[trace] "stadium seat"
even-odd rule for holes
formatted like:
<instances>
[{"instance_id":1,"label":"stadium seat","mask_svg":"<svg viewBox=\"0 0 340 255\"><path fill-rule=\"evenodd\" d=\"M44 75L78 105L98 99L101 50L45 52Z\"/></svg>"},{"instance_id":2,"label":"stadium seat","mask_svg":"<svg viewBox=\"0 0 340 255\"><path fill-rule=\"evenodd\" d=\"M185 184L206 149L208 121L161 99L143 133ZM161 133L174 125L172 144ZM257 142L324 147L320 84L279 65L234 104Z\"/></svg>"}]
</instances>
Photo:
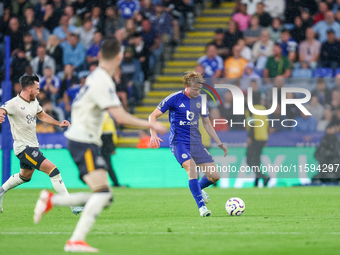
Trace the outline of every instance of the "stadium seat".
<instances>
[{"instance_id":1,"label":"stadium seat","mask_svg":"<svg viewBox=\"0 0 340 255\"><path fill-rule=\"evenodd\" d=\"M313 73L311 69L294 69L292 72L292 78L311 78L313 77Z\"/></svg>"},{"instance_id":2,"label":"stadium seat","mask_svg":"<svg viewBox=\"0 0 340 255\"><path fill-rule=\"evenodd\" d=\"M332 78L333 76L333 69L331 68L316 68L314 73L314 77L317 78Z\"/></svg>"},{"instance_id":3,"label":"stadium seat","mask_svg":"<svg viewBox=\"0 0 340 255\"><path fill-rule=\"evenodd\" d=\"M335 76L339 74L340 74L340 68L337 68L335 71Z\"/></svg>"}]
</instances>

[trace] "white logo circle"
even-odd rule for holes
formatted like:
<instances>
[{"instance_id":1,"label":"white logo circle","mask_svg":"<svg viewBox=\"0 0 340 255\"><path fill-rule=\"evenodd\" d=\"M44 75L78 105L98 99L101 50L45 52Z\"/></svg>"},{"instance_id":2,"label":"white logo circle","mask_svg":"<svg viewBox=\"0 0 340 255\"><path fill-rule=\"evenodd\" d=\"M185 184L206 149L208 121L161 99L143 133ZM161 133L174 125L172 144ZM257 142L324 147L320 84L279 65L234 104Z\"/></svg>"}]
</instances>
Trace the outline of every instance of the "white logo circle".
<instances>
[{"instance_id":1,"label":"white logo circle","mask_svg":"<svg viewBox=\"0 0 340 255\"><path fill-rule=\"evenodd\" d=\"M182 157L182 158L186 159L188 157L186 153L185 155L183 152Z\"/></svg>"},{"instance_id":2,"label":"white logo circle","mask_svg":"<svg viewBox=\"0 0 340 255\"><path fill-rule=\"evenodd\" d=\"M186 116L187 120L192 121L194 119L195 115L196 114L187 110L186 112Z\"/></svg>"},{"instance_id":3,"label":"white logo circle","mask_svg":"<svg viewBox=\"0 0 340 255\"><path fill-rule=\"evenodd\" d=\"M200 108L201 106L200 102L197 102L196 105L197 108Z\"/></svg>"}]
</instances>

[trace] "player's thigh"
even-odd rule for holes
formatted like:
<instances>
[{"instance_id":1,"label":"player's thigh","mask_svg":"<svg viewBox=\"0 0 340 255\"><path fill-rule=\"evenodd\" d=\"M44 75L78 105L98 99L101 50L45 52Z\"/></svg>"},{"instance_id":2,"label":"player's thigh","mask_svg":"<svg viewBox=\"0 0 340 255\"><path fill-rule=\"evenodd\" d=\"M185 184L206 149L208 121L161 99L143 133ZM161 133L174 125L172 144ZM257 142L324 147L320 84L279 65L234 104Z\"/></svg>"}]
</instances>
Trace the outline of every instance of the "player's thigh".
<instances>
[{"instance_id":1,"label":"player's thigh","mask_svg":"<svg viewBox=\"0 0 340 255\"><path fill-rule=\"evenodd\" d=\"M38 169L41 171L47 174L48 176L52 170L56 167L52 162L47 159L45 159L41 164L40 168Z\"/></svg>"},{"instance_id":2,"label":"player's thigh","mask_svg":"<svg viewBox=\"0 0 340 255\"><path fill-rule=\"evenodd\" d=\"M105 172L107 169L107 165L104 159L100 154L100 151L98 146L94 144L82 143L72 141L68 141L68 148L70 152L72 157L78 168L80 173L80 179L85 182L84 177L87 176L97 176L97 175L101 176L101 173L97 174L94 172ZM105 179L107 183L107 178L105 174ZM96 180L98 178L93 178ZM91 183L93 182L88 182Z\"/></svg>"},{"instance_id":3,"label":"player's thigh","mask_svg":"<svg viewBox=\"0 0 340 255\"><path fill-rule=\"evenodd\" d=\"M170 147L173 154L178 162L186 171L189 177L190 178L195 176L193 172L195 169L196 165L194 161L192 159L191 161L190 148L190 144L178 143L176 144L170 146Z\"/></svg>"},{"instance_id":4,"label":"player's thigh","mask_svg":"<svg viewBox=\"0 0 340 255\"><path fill-rule=\"evenodd\" d=\"M36 169L27 169L21 168L20 170L20 174L23 178L24 177L28 179L31 179L33 174L35 170Z\"/></svg>"},{"instance_id":5,"label":"player's thigh","mask_svg":"<svg viewBox=\"0 0 340 255\"><path fill-rule=\"evenodd\" d=\"M43 153L36 147L26 147L25 150L18 154L17 157L20 161L20 168L28 171L36 169L40 169L40 168L42 164L46 159L43 155ZM29 172L25 171L26 172L28 173Z\"/></svg>"},{"instance_id":6,"label":"player's thigh","mask_svg":"<svg viewBox=\"0 0 340 255\"><path fill-rule=\"evenodd\" d=\"M182 163L182 166L186 171L189 177L189 179L196 179L198 178L198 174L197 167L193 159L189 159Z\"/></svg>"},{"instance_id":7,"label":"player's thigh","mask_svg":"<svg viewBox=\"0 0 340 255\"><path fill-rule=\"evenodd\" d=\"M201 171L207 176L209 180L213 182L217 182L220 178L220 174L217 167L215 162L209 162L211 163L206 163L198 165L199 166Z\"/></svg>"},{"instance_id":8,"label":"player's thigh","mask_svg":"<svg viewBox=\"0 0 340 255\"><path fill-rule=\"evenodd\" d=\"M215 165L214 161L211 155L204 145L201 143L197 144L193 144L190 148L191 156L193 158L197 165L201 165L205 164L210 165Z\"/></svg>"},{"instance_id":9,"label":"player's thigh","mask_svg":"<svg viewBox=\"0 0 340 255\"><path fill-rule=\"evenodd\" d=\"M83 176L83 180L93 192L98 192L102 190L107 189L109 186L109 184L107 176L107 171L104 169L98 169L95 171L93 171Z\"/></svg>"}]
</instances>

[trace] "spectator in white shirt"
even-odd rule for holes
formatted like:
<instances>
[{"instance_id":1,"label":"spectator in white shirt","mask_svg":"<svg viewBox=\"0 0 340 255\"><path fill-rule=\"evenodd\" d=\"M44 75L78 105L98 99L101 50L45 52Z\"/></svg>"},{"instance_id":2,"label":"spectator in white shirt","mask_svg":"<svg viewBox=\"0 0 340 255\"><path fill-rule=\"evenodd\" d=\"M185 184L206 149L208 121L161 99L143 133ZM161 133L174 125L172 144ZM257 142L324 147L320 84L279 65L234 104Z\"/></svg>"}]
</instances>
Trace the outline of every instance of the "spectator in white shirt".
<instances>
[{"instance_id":1,"label":"spectator in white shirt","mask_svg":"<svg viewBox=\"0 0 340 255\"><path fill-rule=\"evenodd\" d=\"M250 61L252 57L252 53L251 49L247 46L246 45L246 44L244 39L239 39L237 43L240 46L241 50L241 57L242 57L248 61Z\"/></svg>"},{"instance_id":2,"label":"spectator in white shirt","mask_svg":"<svg viewBox=\"0 0 340 255\"><path fill-rule=\"evenodd\" d=\"M270 14L272 18L283 18L285 9L285 1L283 0L264 0L265 7L265 11L269 13Z\"/></svg>"},{"instance_id":3,"label":"spectator in white shirt","mask_svg":"<svg viewBox=\"0 0 340 255\"><path fill-rule=\"evenodd\" d=\"M257 4L262 2L262 0L243 0L240 2L247 5L247 13L248 15L252 15L256 13L257 8Z\"/></svg>"},{"instance_id":4,"label":"spectator in white shirt","mask_svg":"<svg viewBox=\"0 0 340 255\"><path fill-rule=\"evenodd\" d=\"M96 28L93 27L91 19L85 19L82 27L78 27L75 31L75 33L79 35L80 41L80 43L84 45L86 49L88 49L92 43L94 35L96 31Z\"/></svg>"},{"instance_id":5,"label":"spectator in white shirt","mask_svg":"<svg viewBox=\"0 0 340 255\"><path fill-rule=\"evenodd\" d=\"M252 51L253 59L256 63L256 69L259 70L263 70L267 61L267 58L273 55L273 51L274 43L270 38L270 34L269 34L268 30L263 30L261 33L260 40L254 44Z\"/></svg>"}]
</instances>

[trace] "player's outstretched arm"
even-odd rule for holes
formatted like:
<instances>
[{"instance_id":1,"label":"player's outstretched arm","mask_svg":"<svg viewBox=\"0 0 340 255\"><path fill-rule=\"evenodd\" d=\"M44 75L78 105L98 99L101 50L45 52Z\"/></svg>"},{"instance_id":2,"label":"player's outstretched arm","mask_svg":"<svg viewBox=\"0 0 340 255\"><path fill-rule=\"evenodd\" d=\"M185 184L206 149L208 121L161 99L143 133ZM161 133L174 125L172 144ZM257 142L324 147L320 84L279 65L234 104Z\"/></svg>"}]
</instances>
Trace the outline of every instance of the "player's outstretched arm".
<instances>
[{"instance_id":1,"label":"player's outstretched arm","mask_svg":"<svg viewBox=\"0 0 340 255\"><path fill-rule=\"evenodd\" d=\"M4 122L5 120L5 116L7 113L4 109L0 109L0 124Z\"/></svg>"},{"instance_id":2,"label":"player's outstretched arm","mask_svg":"<svg viewBox=\"0 0 340 255\"><path fill-rule=\"evenodd\" d=\"M150 123L146 120L140 119L131 115L131 114L127 112L120 106L116 107L111 107L107 109L109 113L118 124L122 124L140 127L144 127L156 129L155 130L160 133L163 134L167 131L167 128L162 124L158 122L152 123Z\"/></svg>"},{"instance_id":3,"label":"player's outstretched arm","mask_svg":"<svg viewBox=\"0 0 340 255\"><path fill-rule=\"evenodd\" d=\"M211 124L209 117L202 117L203 125L209 135L218 145L224 152L224 157L228 154L228 150L225 145L221 142L216 133L214 129Z\"/></svg>"},{"instance_id":4,"label":"player's outstretched arm","mask_svg":"<svg viewBox=\"0 0 340 255\"><path fill-rule=\"evenodd\" d=\"M151 138L150 140L150 144L152 148L159 148L160 146L160 142L163 142L163 140L157 136L157 133L155 129L151 128L150 129ZM149 118L149 123L156 123L156 119L162 115L163 113L163 112L156 108L150 115Z\"/></svg>"},{"instance_id":5,"label":"player's outstretched arm","mask_svg":"<svg viewBox=\"0 0 340 255\"><path fill-rule=\"evenodd\" d=\"M45 123L53 125L60 127L69 127L70 125L70 123L66 120L62 121L61 123L53 118L49 115L43 111L39 113L38 112L37 116L39 120Z\"/></svg>"}]
</instances>

